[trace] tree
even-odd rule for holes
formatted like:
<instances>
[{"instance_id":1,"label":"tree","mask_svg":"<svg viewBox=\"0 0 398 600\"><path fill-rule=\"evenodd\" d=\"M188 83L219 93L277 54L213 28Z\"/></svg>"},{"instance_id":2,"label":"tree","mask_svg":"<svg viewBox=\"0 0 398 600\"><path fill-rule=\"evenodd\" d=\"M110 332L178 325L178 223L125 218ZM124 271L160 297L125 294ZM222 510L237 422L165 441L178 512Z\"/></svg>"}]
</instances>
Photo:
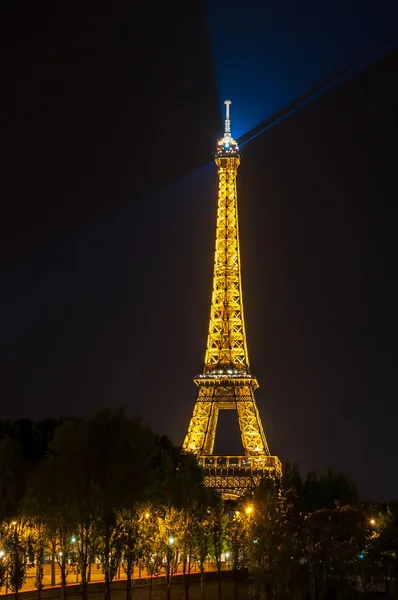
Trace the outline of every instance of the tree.
<instances>
[{"instance_id":1,"label":"tree","mask_svg":"<svg viewBox=\"0 0 398 600\"><path fill-rule=\"evenodd\" d=\"M44 523L40 516L36 516L38 517L31 519L32 539L33 562L36 569L35 583L38 593L38 600L40 600L42 595L41 593L43 588L44 570L43 566L44 558L44 550L45 544L44 540L45 536Z\"/></svg>"},{"instance_id":2,"label":"tree","mask_svg":"<svg viewBox=\"0 0 398 600\"><path fill-rule=\"evenodd\" d=\"M66 553L69 547L69 542L72 536L76 536L76 542L73 547L81 576L81 588L82 600L87 600L87 580L89 561L94 552L95 544L95 523L98 518L98 490L95 484L93 466L97 457L98 448L93 444L88 421L66 420L56 430L50 448L50 459L52 463L52 473L56 475L56 492L61 510L65 517L60 537L60 542L64 549L57 552L63 552L61 565L66 565ZM73 535L69 528L69 523L73 525Z\"/></svg>"},{"instance_id":3,"label":"tree","mask_svg":"<svg viewBox=\"0 0 398 600\"><path fill-rule=\"evenodd\" d=\"M27 550L24 537L21 528L22 524L20 512L21 499L24 491L26 471L19 442L7 436L0 440L0 521L2 544L0 562L0 580L6 581L8 586L15 592L17 598L26 576L27 561L25 559ZM22 547L26 550L25 554L22 553Z\"/></svg>"},{"instance_id":4,"label":"tree","mask_svg":"<svg viewBox=\"0 0 398 600\"><path fill-rule=\"evenodd\" d=\"M40 598L43 585L43 564L45 549L49 551L52 557L51 574L51 584L55 586L55 564L58 563L61 575L61 600L65 600L67 577L77 561L74 542L75 523L70 498L65 491L62 466L59 462L58 457L52 453L47 459L40 462L34 466L28 479L28 486L23 505L24 511L31 524L33 535L32 534L34 562L36 567L36 583Z\"/></svg>"},{"instance_id":5,"label":"tree","mask_svg":"<svg viewBox=\"0 0 398 600\"><path fill-rule=\"evenodd\" d=\"M158 543L160 535L159 528L159 506L156 510L153 505L149 513L147 508L144 513L142 513L145 520L141 520L142 526L139 531L141 532L140 538L139 551L148 574L150 576L149 591L149 600L152 598L153 578L154 576L158 575L161 570L163 557L158 551Z\"/></svg>"},{"instance_id":6,"label":"tree","mask_svg":"<svg viewBox=\"0 0 398 600\"><path fill-rule=\"evenodd\" d=\"M189 576L191 569L194 542L193 525L198 512L200 513L204 503L208 497L205 490L203 482L203 473L198 464L196 457L191 454L183 452L180 448L175 448L172 453L171 471L172 475L169 479L172 491L171 498L174 506L183 512L180 550L182 560L183 578L184 600L189 600Z\"/></svg>"},{"instance_id":7,"label":"tree","mask_svg":"<svg viewBox=\"0 0 398 600\"><path fill-rule=\"evenodd\" d=\"M178 570L180 551L183 543L184 525L184 516L183 512L171 506L163 509L162 513L160 512L158 517L157 536L156 542L157 548L157 553L165 558L161 566L165 574L166 592L166 600L170 600L171 596L171 591L172 577Z\"/></svg>"},{"instance_id":8,"label":"tree","mask_svg":"<svg viewBox=\"0 0 398 600\"><path fill-rule=\"evenodd\" d=\"M228 520L228 516L225 512L223 503L221 498L214 498L214 505L210 507L209 519L210 523L211 541L210 553L216 563L218 587L218 598L221 600L222 593L221 580L221 555L226 549L226 533Z\"/></svg>"},{"instance_id":9,"label":"tree","mask_svg":"<svg viewBox=\"0 0 398 600\"><path fill-rule=\"evenodd\" d=\"M379 513L370 506L361 510L362 520L358 522L353 538L355 542L356 552L355 560L351 561L351 569L349 573L354 584L359 582L365 597L371 591L383 588L387 597L391 594L397 575L398 530L396 520L391 509Z\"/></svg>"},{"instance_id":10,"label":"tree","mask_svg":"<svg viewBox=\"0 0 398 600\"><path fill-rule=\"evenodd\" d=\"M6 582L7 576L7 559L5 553L5 552L2 548L0 551L0 590L2 589ZM1 542L3 548L3 541L0 537Z\"/></svg>"},{"instance_id":11,"label":"tree","mask_svg":"<svg viewBox=\"0 0 398 600\"><path fill-rule=\"evenodd\" d=\"M205 592L204 569L205 561L210 552L212 541L212 521L211 512L207 504L201 506L199 510L195 513L195 517L193 521L192 531L194 551L199 564L201 589L201 594L202 600L204 600Z\"/></svg>"},{"instance_id":12,"label":"tree","mask_svg":"<svg viewBox=\"0 0 398 600\"><path fill-rule=\"evenodd\" d=\"M103 410L98 413L88 422L88 433L91 444L97 451L91 467L93 483L96 493L96 503L97 517L94 523L96 542L96 554L101 563L105 578L105 600L110 600L110 585L117 572L124 551L127 551L127 560L124 565L130 564L127 573L126 599L130 600L132 587L130 558L134 555L133 540L136 531L133 527L129 529L125 519L129 513L133 518L136 514L134 510L140 503L152 495L154 487L154 471L152 467L152 460L155 438L150 430L137 419L128 419L122 411ZM127 549L126 542L130 545Z\"/></svg>"},{"instance_id":13,"label":"tree","mask_svg":"<svg viewBox=\"0 0 398 600\"><path fill-rule=\"evenodd\" d=\"M355 551L358 540L362 536L360 524L363 518L362 512L359 506L359 498L357 486L343 473L330 468L327 472L318 476L314 472L308 475L303 487L300 503L302 514L299 537L304 553L303 560L306 567L315 600L323 594L327 587L335 587L336 583L341 587L347 584L348 565L355 564L354 558L360 550Z\"/></svg>"},{"instance_id":14,"label":"tree","mask_svg":"<svg viewBox=\"0 0 398 600\"><path fill-rule=\"evenodd\" d=\"M308 512L315 511L321 509L333 509L337 503L341 506L357 506L359 503L359 494L356 484L349 479L343 472L338 472L330 467L325 473L318 476L314 471L308 474L303 487L303 511Z\"/></svg>"},{"instance_id":15,"label":"tree","mask_svg":"<svg viewBox=\"0 0 398 600\"><path fill-rule=\"evenodd\" d=\"M19 443L8 436L0 440L0 519L3 521L12 520L17 517L25 488L25 478L26 466L24 462Z\"/></svg>"},{"instance_id":16,"label":"tree","mask_svg":"<svg viewBox=\"0 0 398 600\"><path fill-rule=\"evenodd\" d=\"M289 505L278 477L270 476L262 481L252 500L253 509L248 525L247 562L252 583L255 590L261 597L270 598L287 595L291 591L293 582L297 574L296 565L300 564L300 559L298 555L297 532L288 518Z\"/></svg>"},{"instance_id":17,"label":"tree","mask_svg":"<svg viewBox=\"0 0 398 600\"><path fill-rule=\"evenodd\" d=\"M142 513L135 505L129 509L128 508L121 510L119 514L120 524L120 535L122 562L122 567L126 575L126 600L131 600L132 594L132 579L134 567L142 555L142 548L143 536L148 533L148 528L143 529L149 517L149 512Z\"/></svg>"},{"instance_id":18,"label":"tree","mask_svg":"<svg viewBox=\"0 0 398 600\"><path fill-rule=\"evenodd\" d=\"M238 594L239 575L242 569L245 565L246 553L249 535L248 528L249 522L247 521L251 518L251 514L246 515L243 511L235 511L233 517L229 519L226 532L226 542L229 552L232 557L232 569L234 585L234 592L235 600L237 600Z\"/></svg>"},{"instance_id":19,"label":"tree","mask_svg":"<svg viewBox=\"0 0 398 600\"><path fill-rule=\"evenodd\" d=\"M11 522L8 527L5 534L5 542L4 549L6 560L7 570L6 574L8 585L11 590L14 594L15 600L18 600L20 591L26 580L27 569L33 561L32 552L30 531L26 523L21 520Z\"/></svg>"}]
</instances>

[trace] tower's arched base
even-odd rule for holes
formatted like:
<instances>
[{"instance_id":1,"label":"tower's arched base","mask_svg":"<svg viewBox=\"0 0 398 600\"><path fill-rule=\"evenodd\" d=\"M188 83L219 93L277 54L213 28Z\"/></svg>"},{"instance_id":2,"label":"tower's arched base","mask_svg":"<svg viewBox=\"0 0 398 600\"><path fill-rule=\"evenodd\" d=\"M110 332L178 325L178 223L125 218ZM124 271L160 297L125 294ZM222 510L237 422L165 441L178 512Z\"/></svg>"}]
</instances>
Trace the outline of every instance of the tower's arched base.
<instances>
[{"instance_id":1,"label":"tower's arched base","mask_svg":"<svg viewBox=\"0 0 398 600\"><path fill-rule=\"evenodd\" d=\"M281 477L282 473L282 466L280 460L275 456L258 456L254 457L242 456L200 456L198 459L204 471L204 482L207 487L213 488L222 495L225 500L234 500L238 499L254 490L260 483L263 478L272 476Z\"/></svg>"}]
</instances>

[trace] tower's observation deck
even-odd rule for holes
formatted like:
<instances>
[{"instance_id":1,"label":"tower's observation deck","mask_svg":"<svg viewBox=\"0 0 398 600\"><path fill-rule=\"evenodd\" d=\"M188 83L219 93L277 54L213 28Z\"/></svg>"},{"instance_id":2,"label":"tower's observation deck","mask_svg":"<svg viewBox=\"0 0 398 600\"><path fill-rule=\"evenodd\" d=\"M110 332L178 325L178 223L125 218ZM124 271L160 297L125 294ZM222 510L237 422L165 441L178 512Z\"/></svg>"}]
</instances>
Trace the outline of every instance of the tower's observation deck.
<instances>
[{"instance_id":1,"label":"tower's observation deck","mask_svg":"<svg viewBox=\"0 0 398 600\"><path fill-rule=\"evenodd\" d=\"M254 396L258 383L250 368L245 331L241 280L236 179L240 156L238 144L231 136L230 129L229 109L231 102L226 100L225 134L218 142L215 159L218 168L219 184L213 285L209 327L204 369L194 380L199 389L194 411L183 446L185 450L195 453L206 471L205 483L222 491L227 495L238 495L255 485L272 469L278 474L282 471L279 459L270 455ZM242 442L245 456L213 456L213 452L219 409L237 410Z\"/></svg>"}]
</instances>

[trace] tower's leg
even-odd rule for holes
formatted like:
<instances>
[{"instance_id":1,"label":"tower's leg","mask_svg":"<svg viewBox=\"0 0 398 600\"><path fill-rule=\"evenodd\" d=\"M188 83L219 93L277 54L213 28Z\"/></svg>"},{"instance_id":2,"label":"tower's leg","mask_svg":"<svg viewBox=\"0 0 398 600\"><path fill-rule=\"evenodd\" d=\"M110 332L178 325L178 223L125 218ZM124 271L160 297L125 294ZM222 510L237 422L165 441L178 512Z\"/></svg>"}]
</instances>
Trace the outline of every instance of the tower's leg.
<instances>
[{"instance_id":1,"label":"tower's leg","mask_svg":"<svg viewBox=\"0 0 398 600\"><path fill-rule=\"evenodd\" d=\"M209 455L213 452L219 409L217 402L213 401L215 388L202 386L199 390L199 396L194 408L193 416L192 416L189 427L183 446L184 449L199 454L205 454Z\"/></svg>"},{"instance_id":2,"label":"tower's leg","mask_svg":"<svg viewBox=\"0 0 398 600\"><path fill-rule=\"evenodd\" d=\"M210 415L203 449L203 454L208 455L212 455L214 447L216 430L218 421L219 408L216 402L212 402L211 405Z\"/></svg>"},{"instance_id":3,"label":"tower's leg","mask_svg":"<svg viewBox=\"0 0 398 600\"><path fill-rule=\"evenodd\" d=\"M257 455L270 455L257 407L254 400L238 401L237 404L237 408L241 435L243 447L246 455L250 456Z\"/></svg>"},{"instance_id":4,"label":"tower's leg","mask_svg":"<svg viewBox=\"0 0 398 600\"><path fill-rule=\"evenodd\" d=\"M211 414L212 402L205 402L197 401L195 405L193 415L191 419L187 434L184 441L183 448L185 450L199 454L202 454L204 446Z\"/></svg>"}]
</instances>

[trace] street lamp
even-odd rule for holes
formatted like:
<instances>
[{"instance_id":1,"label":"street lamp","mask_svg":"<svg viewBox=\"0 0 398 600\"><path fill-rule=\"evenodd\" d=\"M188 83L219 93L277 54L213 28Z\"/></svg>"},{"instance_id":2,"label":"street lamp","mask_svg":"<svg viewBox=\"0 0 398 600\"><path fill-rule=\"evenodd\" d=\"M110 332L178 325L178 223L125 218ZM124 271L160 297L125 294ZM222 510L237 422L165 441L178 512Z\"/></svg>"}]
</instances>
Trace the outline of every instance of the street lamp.
<instances>
[{"instance_id":1,"label":"street lamp","mask_svg":"<svg viewBox=\"0 0 398 600\"><path fill-rule=\"evenodd\" d=\"M150 513L148 512L146 512L144 516L145 516L146 520L147 519L150 517Z\"/></svg>"},{"instance_id":2,"label":"street lamp","mask_svg":"<svg viewBox=\"0 0 398 600\"><path fill-rule=\"evenodd\" d=\"M175 541L175 538L171 536L170 536L168 540L169 545L174 545Z\"/></svg>"},{"instance_id":3,"label":"street lamp","mask_svg":"<svg viewBox=\"0 0 398 600\"><path fill-rule=\"evenodd\" d=\"M75 541L77 541L75 536L74 535L71 539L71 543L73 544L77 542Z\"/></svg>"},{"instance_id":4,"label":"street lamp","mask_svg":"<svg viewBox=\"0 0 398 600\"><path fill-rule=\"evenodd\" d=\"M372 518L370 519L370 523L373 527L374 526L376 522L374 518Z\"/></svg>"},{"instance_id":5,"label":"street lamp","mask_svg":"<svg viewBox=\"0 0 398 600\"><path fill-rule=\"evenodd\" d=\"M250 505L246 507L245 511L247 515L251 515L253 512L253 507Z\"/></svg>"}]
</instances>

